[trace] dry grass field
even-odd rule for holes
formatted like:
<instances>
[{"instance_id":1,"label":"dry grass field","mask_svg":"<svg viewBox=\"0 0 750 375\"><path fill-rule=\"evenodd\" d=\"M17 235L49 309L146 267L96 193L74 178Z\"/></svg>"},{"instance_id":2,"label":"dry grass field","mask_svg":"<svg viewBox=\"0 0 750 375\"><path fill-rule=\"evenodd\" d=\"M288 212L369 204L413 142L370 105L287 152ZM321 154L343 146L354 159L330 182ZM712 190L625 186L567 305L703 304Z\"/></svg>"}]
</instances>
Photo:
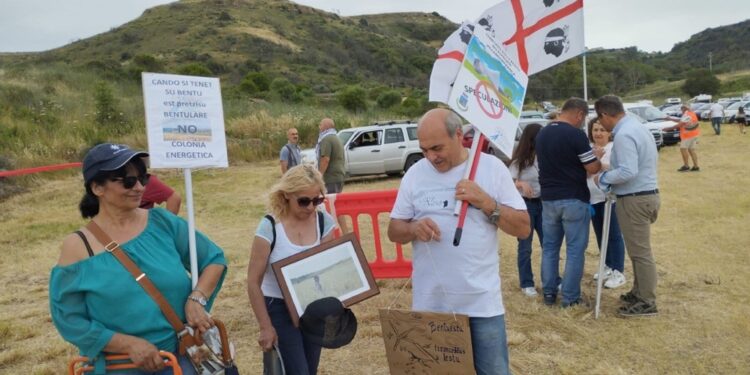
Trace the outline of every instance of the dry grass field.
<instances>
[{"instance_id":1,"label":"dry grass field","mask_svg":"<svg viewBox=\"0 0 750 375\"><path fill-rule=\"evenodd\" d=\"M501 271L512 370L516 374L747 374L750 370L750 270L750 168L750 135L739 136L736 126L726 126L721 136L714 136L708 124L703 123L700 143L701 173L676 173L681 163L677 147L667 147L660 151L660 183L662 206L652 237L659 278L658 299L660 315L652 318L622 319L615 314L619 294L628 289L604 290L601 318L593 319L594 283L591 279L599 260L592 233L582 286L592 305L563 310L544 306L540 298L530 300L519 291L515 252L516 240L504 234L501 238ZM81 177L72 174L55 179L39 180L37 186L0 204L0 285L0 370L1 374L64 374L66 361L77 352L60 338L50 321L47 298L49 269L55 264L61 238L83 224L76 210L81 193ZM251 236L264 211L264 193L279 175L275 161L193 173L197 226L225 249L230 270L213 313L224 320L238 349L238 364L243 374L261 374L261 355L256 343L257 327L245 293L245 277ZM407 309L410 304L409 290L396 296L406 280L378 280L381 294L353 307L360 323L356 339L343 349L323 351L320 374L388 374L377 309L391 305ZM364 191L398 187L398 178L375 178L347 184L346 191ZM181 188L181 173L164 173L166 181ZM533 264L538 282L539 248L535 242ZM367 235L363 235L364 250L372 252ZM626 260L626 276L632 283L632 269Z\"/></svg>"}]
</instances>

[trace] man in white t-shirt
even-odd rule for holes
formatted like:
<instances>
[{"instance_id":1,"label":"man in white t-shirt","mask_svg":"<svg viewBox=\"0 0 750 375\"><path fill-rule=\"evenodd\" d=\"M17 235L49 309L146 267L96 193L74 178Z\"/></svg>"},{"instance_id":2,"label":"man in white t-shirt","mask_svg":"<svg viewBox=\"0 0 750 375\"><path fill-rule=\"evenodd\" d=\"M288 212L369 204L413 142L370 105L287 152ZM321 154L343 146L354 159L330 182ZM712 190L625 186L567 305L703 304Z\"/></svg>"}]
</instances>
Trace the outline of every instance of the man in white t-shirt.
<instances>
[{"instance_id":1,"label":"man in white t-shirt","mask_svg":"<svg viewBox=\"0 0 750 375\"><path fill-rule=\"evenodd\" d=\"M529 218L524 201L515 187L507 167L494 156L481 154L474 182L462 178L467 164L468 150L461 146L462 133L460 117L448 109L433 109L426 113L419 122L417 133L420 145L425 157L409 169L402 180L392 212L388 230L389 240L400 243L413 242L413 310L464 314L469 316L476 374L509 374L509 368L504 316L499 273L498 228L515 237L528 237L530 229ZM458 219L453 213L458 199L470 202L460 245L455 248L452 242Z\"/></svg>"},{"instance_id":2,"label":"man in white t-shirt","mask_svg":"<svg viewBox=\"0 0 750 375\"><path fill-rule=\"evenodd\" d=\"M720 127L723 119L724 113L724 109L722 105L718 103L713 103L710 107L710 114L712 126L714 130L716 135L720 135Z\"/></svg>"}]
</instances>

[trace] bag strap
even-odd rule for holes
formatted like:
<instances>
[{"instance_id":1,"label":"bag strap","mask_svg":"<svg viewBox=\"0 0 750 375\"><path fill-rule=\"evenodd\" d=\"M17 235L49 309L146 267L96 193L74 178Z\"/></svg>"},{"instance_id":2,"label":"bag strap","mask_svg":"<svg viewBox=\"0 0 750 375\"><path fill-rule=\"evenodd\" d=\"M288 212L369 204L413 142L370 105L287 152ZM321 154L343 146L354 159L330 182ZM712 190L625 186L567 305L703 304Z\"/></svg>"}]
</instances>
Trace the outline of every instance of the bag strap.
<instances>
[{"instance_id":1,"label":"bag strap","mask_svg":"<svg viewBox=\"0 0 750 375\"><path fill-rule=\"evenodd\" d=\"M289 153L289 164L291 164L290 167L298 165L298 162L293 150L289 144L288 144L284 147L286 147Z\"/></svg>"},{"instance_id":2,"label":"bag strap","mask_svg":"<svg viewBox=\"0 0 750 375\"><path fill-rule=\"evenodd\" d=\"M94 255L93 251L89 242L85 235L79 230L73 232L78 235L81 239L85 246L88 253L89 257L93 257Z\"/></svg>"},{"instance_id":3,"label":"bag strap","mask_svg":"<svg viewBox=\"0 0 750 375\"><path fill-rule=\"evenodd\" d=\"M157 304L164 315L180 337L187 331L186 326L178 316L163 296L151 281L146 274L142 272L132 260L121 248L119 244L111 239L94 221L90 221L86 227L100 243L104 245L105 250L113 255L127 270L134 278L135 280Z\"/></svg>"},{"instance_id":4,"label":"bag strap","mask_svg":"<svg viewBox=\"0 0 750 375\"><path fill-rule=\"evenodd\" d=\"M273 251L276 242L276 238L275 219L269 214L263 216L271 223L272 229L272 238L270 246L270 250ZM321 240L323 236L325 223L324 222L324 216L322 211L316 210L317 214L318 224Z\"/></svg>"}]
</instances>

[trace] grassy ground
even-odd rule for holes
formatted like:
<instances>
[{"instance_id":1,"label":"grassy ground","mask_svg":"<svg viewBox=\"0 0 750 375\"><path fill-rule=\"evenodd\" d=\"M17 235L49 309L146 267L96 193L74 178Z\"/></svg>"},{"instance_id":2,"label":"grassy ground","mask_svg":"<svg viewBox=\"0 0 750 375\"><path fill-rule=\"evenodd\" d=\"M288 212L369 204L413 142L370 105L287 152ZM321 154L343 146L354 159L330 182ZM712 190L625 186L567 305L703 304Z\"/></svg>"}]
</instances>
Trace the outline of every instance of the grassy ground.
<instances>
[{"instance_id":1,"label":"grassy ground","mask_svg":"<svg viewBox=\"0 0 750 375\"><path fill-rule=\"evenodd\" d=\"M716 137L705 122L699 148L701 173L676 173L681 163L678 149L671 146L660 151L660 183L662 207L652 238L659 277L659 317L627 320L616 317L617 296L628 288L604 291L601 319L594 320L592 308L583 306L564 311L544 306L541 299L529 299L519 292L514 237L501 236L501 272L512 368L515 374L744 374L750 366L750 322L745 311L750 303L749 245L750 175L747 170L750 135L739 136L736 126L726 126L721 135ZM0 222L0 284L5 286L0 292L0 374L63 374L67 360L75 354L75 349L60 338L51 323L48 310L47 283L50 268L55 264L61 239L83 223L75 209L82 190L79 176L40 181L28 192L3 201ZM261 355L256 343L257 327L244 290L250 237L264 211L262 195L279 175L277 164L270 162L234 166L226 170L199 171L194 174L196 225L224 248L231 268L213 313L224 320L238 349L238 364L243 374L261 374ZM392 305L409 308L409 290L398 295L405 280L378 280L382 294L353 307L360 323L358 333L352 344L337 350L324 350L319 373L324 374L388 374L377 309ZM398 187L398 178L374 178L347 184L346 191L362 191ZM582 290L592 302L596 287L591 278L599 259L593 244L588 251ZM181 188L180 173L163 173L167 182ZM533 263L539 285L539 246L535 242ZM371 235L363 234L364 249L372 254ZM632 282L632 269L626 260L626 276Z\"/></svg>"}]
</instances>

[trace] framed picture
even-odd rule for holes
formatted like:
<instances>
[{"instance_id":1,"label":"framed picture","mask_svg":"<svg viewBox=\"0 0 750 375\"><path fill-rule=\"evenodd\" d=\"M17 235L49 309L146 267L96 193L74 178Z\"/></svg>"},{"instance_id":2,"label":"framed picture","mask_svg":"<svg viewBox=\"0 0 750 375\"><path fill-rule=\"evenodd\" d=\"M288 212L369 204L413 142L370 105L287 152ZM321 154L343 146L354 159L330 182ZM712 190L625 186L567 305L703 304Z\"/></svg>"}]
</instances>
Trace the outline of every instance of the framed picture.
<instances>
[{"instance_id":1,"label":"framed picture","mask_svg":"<svg viewBox=\"0 0 750 375\"><path fill-rule=\"evenodd\" d=\"M271 264L293 322L297 327L300 319L308 304L318 299L331 296L338 298L347 307L380 293L373 277L366 258L356 237L352 232L337 239L322 244Z\"/></svg>"}]
</instances>

